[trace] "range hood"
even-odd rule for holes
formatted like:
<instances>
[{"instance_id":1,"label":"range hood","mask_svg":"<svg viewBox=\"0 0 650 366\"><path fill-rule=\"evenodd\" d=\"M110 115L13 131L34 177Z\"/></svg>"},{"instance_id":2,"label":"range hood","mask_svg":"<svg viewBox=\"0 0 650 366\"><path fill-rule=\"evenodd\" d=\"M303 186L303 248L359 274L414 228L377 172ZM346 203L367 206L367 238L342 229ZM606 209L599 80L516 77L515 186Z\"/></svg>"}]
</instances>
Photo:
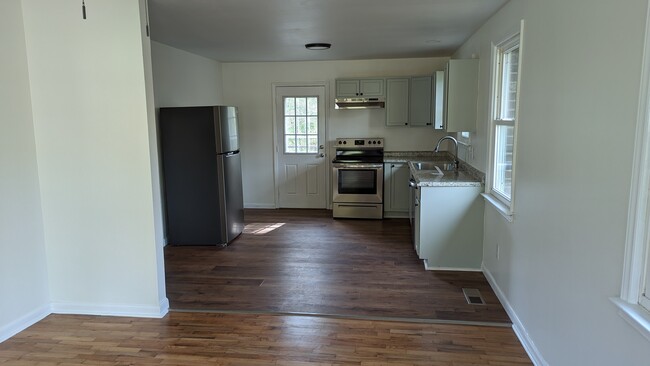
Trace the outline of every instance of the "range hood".
<instances>
[{"instance_id":1,"label":"range hood","mask_svg":"<svg viewBox=\"0 0 650 366\"><path fill-rule=\"evenodd\" d=\"M385 108L385 97L373 97L371 98L335 98L335 109L370 109Z\"/></svg>"}]
</instances>

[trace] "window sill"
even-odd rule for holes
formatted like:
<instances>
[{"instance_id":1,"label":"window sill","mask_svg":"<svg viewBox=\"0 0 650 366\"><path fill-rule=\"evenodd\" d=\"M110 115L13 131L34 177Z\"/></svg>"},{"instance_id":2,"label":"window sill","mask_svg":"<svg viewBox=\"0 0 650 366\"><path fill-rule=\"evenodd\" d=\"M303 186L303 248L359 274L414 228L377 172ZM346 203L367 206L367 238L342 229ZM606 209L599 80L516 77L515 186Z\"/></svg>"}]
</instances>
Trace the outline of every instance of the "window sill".
<instances>
[{"instance_id":1,"label":"window sill","mask_svg":"<svg viewBox=\"0 0 650 366\"><path fill-rule=\"evenodd\" d=\"M641 306L629 303L618 297L613 297L609 299L615 304L619 311L618 312L620 316L624 319L638 331L647 339L650 341L650 313L643 308Z\"/></svg>"},{"instance_id":2,"label":"window sill","mask_svg":"<svg viewBox=\"0 0 650 366\"><path fill-rule=\"evenodd\" d=\"M504 218L510 222L513 222L513 214L509 206L506 205L495 197L491 195L486 193L482 193L483 198L493 206Z\"/></svg>"}]
</instances>

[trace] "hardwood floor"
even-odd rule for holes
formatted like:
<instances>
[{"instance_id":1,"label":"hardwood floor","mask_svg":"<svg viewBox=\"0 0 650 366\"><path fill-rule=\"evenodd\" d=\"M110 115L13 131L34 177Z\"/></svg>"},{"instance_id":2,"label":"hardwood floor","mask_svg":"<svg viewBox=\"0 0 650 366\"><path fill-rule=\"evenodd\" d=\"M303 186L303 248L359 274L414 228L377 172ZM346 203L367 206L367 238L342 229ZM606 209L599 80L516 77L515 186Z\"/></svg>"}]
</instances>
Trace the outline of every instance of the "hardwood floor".
<instances>
[{"instance_id":1,"label":"hardwood floor","mask_svg":"<svg viewBox=\"0 0 650 366\"><path fill-rule=\"evenodd\" d=\"M51 315L28 329L0 344L0 365L192 365L283 365L288 366L361 365L530 365L531 363L511 329L500 327L425 324L324 318L304 316L287 316L172 312L162 319L128 318L69 315Z\"/></svg>"},{"instance_id":2,"label":"hardwood floor","mask_svg":"<svg viewBox=\"0 0 650 366\"><path fill-rule=\"evenodd\" d=\"M348 316L409 318L448 321L510 323L509 319L481 272L425 271L410 243L410 227L406 219L366 220L332 220L330 210L284 210L246 210L246 221L248 228L232 245L225 248L168 246L165 251L167 293L172 309L219 310L265 312L331 314ZM463 286L480 290L487 305L468 305L462 292Z\"/></svg>"}]
</instances>

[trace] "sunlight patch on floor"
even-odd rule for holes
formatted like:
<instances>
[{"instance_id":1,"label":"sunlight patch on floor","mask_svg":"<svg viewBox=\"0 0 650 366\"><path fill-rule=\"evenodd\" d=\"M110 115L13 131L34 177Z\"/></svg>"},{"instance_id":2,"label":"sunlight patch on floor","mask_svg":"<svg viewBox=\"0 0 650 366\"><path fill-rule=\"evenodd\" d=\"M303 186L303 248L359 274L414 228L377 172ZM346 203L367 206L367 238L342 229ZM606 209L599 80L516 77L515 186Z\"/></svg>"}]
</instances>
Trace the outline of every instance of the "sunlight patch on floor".
<instances>
[{"instance_id":1,"label":"sunlight patch on floor","mask_svg":"<svg viewBox=\"0 0 650 366\"><path fill-rule=\"evenodd\" d=\"M262 235L270 232L283 226L286 223L253 223L247 224L244 228L243 233L248 234L258 235Z\"/></svg>"}]
</instances>

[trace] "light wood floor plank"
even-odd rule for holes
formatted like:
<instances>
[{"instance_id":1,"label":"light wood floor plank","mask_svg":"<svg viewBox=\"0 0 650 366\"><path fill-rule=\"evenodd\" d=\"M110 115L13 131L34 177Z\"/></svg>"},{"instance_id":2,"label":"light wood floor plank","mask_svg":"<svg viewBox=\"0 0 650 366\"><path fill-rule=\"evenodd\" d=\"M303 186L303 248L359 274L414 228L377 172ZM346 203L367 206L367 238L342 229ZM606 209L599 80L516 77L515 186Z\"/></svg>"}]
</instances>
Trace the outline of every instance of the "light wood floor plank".
<instances>
[{"instance_id":1,"label":"light wood floor plank","mask_svg":"<svg viewBox=\"0 0 650 366\"><path fill-rule=\"evenodd\" d=\"M530 361L510 328L498 327L407 323L296 316L172 312L162 319L81 316L75 315L51 315L0 345L0 365L6 365L298 365L531 365Z\"/></svg>"}]
</instances>

